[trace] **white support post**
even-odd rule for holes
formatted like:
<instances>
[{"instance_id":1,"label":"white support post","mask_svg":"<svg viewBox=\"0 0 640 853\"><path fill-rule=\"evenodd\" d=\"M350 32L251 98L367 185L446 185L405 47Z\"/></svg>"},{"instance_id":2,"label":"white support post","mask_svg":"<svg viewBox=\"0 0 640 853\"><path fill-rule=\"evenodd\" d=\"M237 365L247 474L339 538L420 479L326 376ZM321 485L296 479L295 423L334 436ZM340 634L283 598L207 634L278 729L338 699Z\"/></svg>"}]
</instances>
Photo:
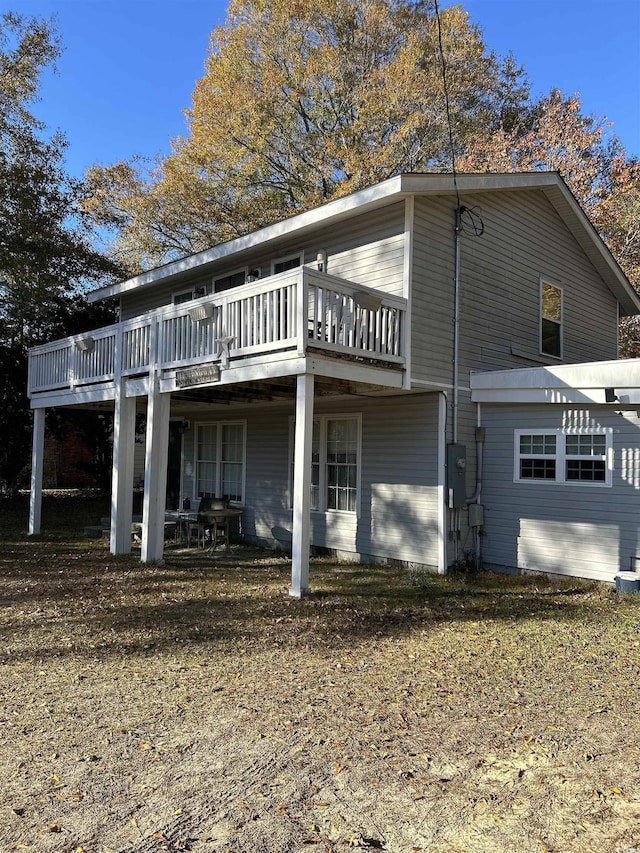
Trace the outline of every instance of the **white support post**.
<instances>
[{"instance_id":1,"label":"white support post","mask_svg":"<svg viewBox=\"0 0 640 853\"><path fill-rule=\"evenodd\" d=\"M41 515L44 445L45 425L45 408L35 408L33 412L33 433L31 478L29 524L28 531L29 535L39 534L41 529Z\"/></svg>"},{"instance_id":2,"label":"white support post","mask_svg":"<svg viewBox=\"0 0 640 853\"><path fill-rule=\"evenodd\" d=\"M161 394L159 390L159 382L156 374L151 374L150 379L147 413L146 444L142 536L141 557L142 562L161 562L163 558L166 491L170 405L170 393Z\"/></svg>"},{"instance_id":3,"label":"white support post","mask_svg":"<svg viewBox=\"0 0 640 853\"><path fill-rule=\"evenodd\" d=\"M133 491L135 431L136 401L135 397L127 398L125 394L125 380L121 379L118 384L115 401L113 440L113 453L111 513L110 548L112 554L126 554L131 552L131 534Z\"/></svg>"},{"instance_id":4,"label":"white support post","mask_svg":"<svg viewBox=\"0 0 640 853\"><path fill-rule=\"evenodd\" d=\"M294 490L293 499L292 564L292 580L289 596L300 598L309 593L310 508L314 392L314 375L304 374L297 377L295 424Z\"/></svg>"}]
</instances>

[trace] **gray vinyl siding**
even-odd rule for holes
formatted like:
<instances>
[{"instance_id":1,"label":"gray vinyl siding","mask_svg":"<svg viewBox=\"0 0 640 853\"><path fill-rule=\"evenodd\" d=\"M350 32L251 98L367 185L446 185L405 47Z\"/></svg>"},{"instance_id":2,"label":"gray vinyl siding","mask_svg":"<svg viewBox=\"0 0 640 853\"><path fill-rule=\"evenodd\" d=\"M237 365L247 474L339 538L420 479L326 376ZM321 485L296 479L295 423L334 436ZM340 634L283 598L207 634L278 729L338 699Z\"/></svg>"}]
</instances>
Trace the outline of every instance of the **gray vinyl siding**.
<instances>
[{"instance_id":1,"label":"gray vinyl siding","mask_svg":"<svg viewBox=\"0 0 640 853\"><path fill-rule=\"evenodd\" d=\"M451 385L452 379L454 244L453 238L454 218L453 210L454 206L450 199L432 198L416 198L414 210L411 312L411 369L412 379L437 382Z\"/></svg>"},{"instance_id":2,"label":"gray vinyl siding","mask_svg":"<svg viewBox=\"0 0 640 853\"><path fill-rule=\"evenodd\" d=\"M391 559L433 567L438 563L437 395L420 394L390 399L363 400L357 398L329 401L316 401L315 415L361 415L360 509L358 514L327 511L311 513L311 544L341 552L360 559ZM292 532L292 516L289 478L293 406L276 405L235 413L234 418L246 419L246 484L242 530L250 540L290 548ZM194 487L185 470L185 494ZM185 444L185 456L194 453L192 444Z\"/></svg>"},{"instance_id":3,"label":"gray vinyl siding","mask_svg":"<svg viewBox=\"0 0 640 853\"><path fill-rule=\"evenodd\" d=\"M168 283L159 283L155 286L135 290L122 294L120 302L120 312L121 320L127 320L153 310L172 304L173 294L192 289L210 286L212 279L211 275L200 272L178 282Z\"/></svg>"},{"instance_id":4,"label":"gray vinyl siding","mask_svg":"<svg viewBox=\"0 0 640 853\"><path fill-rule=\"evenodd\" d=\"M125 320L171 303L173 294L190 288L211 287L213 280L241 268L258 269L262 277L271 275L271 261L302 252L304 264L314 265L319 250L327 251L328 258L328 273L399 296L403 295L404 231L404 202L399 201L380 210L358 215L330 227L314 229L313 234L288 239L284 237L268 246L230 257L223 262L216 262L207 269L149 287L123 294L121 298L121 318Z\"/></svg>"},{"instance_id":5,"label":"gray vinyl siding","mask_svg":"<svg viewBox=\"0 0 640 853\"><path fill-rule=\"evenodd\" d=\"M539 355L539 283L542 276L563 289L563 362L612 359L617 356L617 302L542 192L504 192L461 197L462 205L480 210L485 234L477 237L467 222L462 233L460 253L460 333L459 358L461 383L468 385L468 370L531 366L535 363L556 361ZM417 198L415 203L412 298L412 379L451 383L454 258L454 200L450 198Z\"/></svg>"},{"instance_id":6,"label":"gray vinyl siding","mask_svg":"<svg viewBox=\"0 0 640 853\"><path fill-rule=\"evenodd\" d=\"M525 406L483 405L483 419L486 432L482 501L485 506L485 526L483 540L483 558L487 565L612 581L617 571L629 569L631 557L640 554L640 423L635 411L620 415L605 407L578 410L560 406ZM514 482L514 431L518 429L556 429L564 426L601 427L613 429L613 483L611 487L533 482Z\"/></svg>"}]
</instances>

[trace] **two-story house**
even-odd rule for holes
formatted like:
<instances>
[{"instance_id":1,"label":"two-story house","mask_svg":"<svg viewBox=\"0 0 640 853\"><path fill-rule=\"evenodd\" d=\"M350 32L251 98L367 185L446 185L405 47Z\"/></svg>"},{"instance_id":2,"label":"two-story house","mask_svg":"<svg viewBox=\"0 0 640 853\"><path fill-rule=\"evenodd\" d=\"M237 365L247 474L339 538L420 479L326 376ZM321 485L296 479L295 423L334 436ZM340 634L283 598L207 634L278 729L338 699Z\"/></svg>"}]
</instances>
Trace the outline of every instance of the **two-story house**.
<instances>
[{"instance_id":1,"label":"two-story house","mask_svg":"<svg viewBox=\"0 0 640 853\"><path fill-rule=\"evenodd\" d=\"M479 551L491 511L480 489L494 466L482 414L485 403L471 399L471 373L616 359L618 315L640 313L639 299L560 177L554 173L495 175L401 175L240 238L91 293L92 301L115 296L121 301L118 324L36 348L30 354L29 392L35 415L30 530L39 531L44 411L51 406L112 407L115 415L111 537L112 553L130 551L136 412L146 412L142 561L159 561L163 558L165 509L202 496L223 497L242 510L242 534L247 541L284 546L292 552L292 595L302 596L308 588L309 545L361 560L392 560L445 572L449 565ZM535 434L527 421L524 435Z\"/></svg>"}]
</instances>

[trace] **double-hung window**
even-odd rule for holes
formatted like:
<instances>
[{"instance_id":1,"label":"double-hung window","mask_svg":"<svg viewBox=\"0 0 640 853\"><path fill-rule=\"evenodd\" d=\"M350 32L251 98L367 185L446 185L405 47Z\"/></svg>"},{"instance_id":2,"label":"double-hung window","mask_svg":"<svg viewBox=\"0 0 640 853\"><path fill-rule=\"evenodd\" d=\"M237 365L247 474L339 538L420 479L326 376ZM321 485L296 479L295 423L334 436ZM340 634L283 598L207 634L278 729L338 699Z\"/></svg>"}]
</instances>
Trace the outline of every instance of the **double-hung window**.
<instances>
[{"instance_id":1,"label":"double-hung window","mask_svg":"<svg viewBox=\"0 0 640 853\"><path fill-rule=\"evenodd\" d=\"M359 504L360 450L360 416L322 416L314 419L313 428L311 472L311 506L313 510L357 513ZM294 426L292 420L291 437L291 496L293 494Z\"/></svg>"},{"instance_id":2,"label":"double-hung window","mask_svg":"<svg viewBox=\"0 0 640 853\"><path fill-rule=\"evenodd\" d=\"M563 310L562 289L543 280L540 284L540 352L545 355L562 358L563 321Z\"/></svg>"},{"instance_id":3,"label":"double-hung window","mask_svg":"<svg viewBox=\"0 0 640 853\"><path fill-rule=\"evenodd\" d=\"M244 498L245 464L245 427L244 422L215 423L199 424L196 431L196 495L200 497L223 497L235 503L242 503Z\"/></svg>"},{"instance_id":4,"label":"double-hung window","mask_svg":"<svg viewBox=\"0 0 640 853\"><path fill-rule=\"evenodd\" d=\"M519 482L541 482L567 484L583 484L611 486L613 465L612 431L608 429L588 428L577 430L566 430L556 429L516 430L514 436L514 481Z\"/></svg>"}]
</instances>

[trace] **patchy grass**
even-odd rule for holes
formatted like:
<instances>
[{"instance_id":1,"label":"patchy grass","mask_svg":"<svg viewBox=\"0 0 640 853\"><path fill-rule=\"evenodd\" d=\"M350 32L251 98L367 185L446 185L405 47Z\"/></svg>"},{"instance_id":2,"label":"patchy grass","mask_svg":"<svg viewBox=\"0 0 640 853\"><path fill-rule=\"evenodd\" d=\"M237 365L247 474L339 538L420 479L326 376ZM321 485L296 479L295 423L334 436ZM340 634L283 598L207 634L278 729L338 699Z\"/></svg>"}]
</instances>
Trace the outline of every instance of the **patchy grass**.
<instances>
[{"instance_id":1,"label":"patchy grass","mask_svg":"<svg viewBox=\"0 0 640 853\"><path fill-rule=\"evenodd\" d=\"M142 566L136 557L112 557L103 542L83 541L82 528L108 512L96 499L80 498L45 502L43 537L26 538L26 503L0 505L0 772L2 780L0 850L72 853L143 853L165 851L274 853L360 849L398 851L627 851L640 846L640 601L595 584L480 574L443 578L316 559L310 572L314 594L303 602L289 599L290 565L286 557L237 547L215 556L169 547L163 567Z\"/></svg>"}]
</instances>

